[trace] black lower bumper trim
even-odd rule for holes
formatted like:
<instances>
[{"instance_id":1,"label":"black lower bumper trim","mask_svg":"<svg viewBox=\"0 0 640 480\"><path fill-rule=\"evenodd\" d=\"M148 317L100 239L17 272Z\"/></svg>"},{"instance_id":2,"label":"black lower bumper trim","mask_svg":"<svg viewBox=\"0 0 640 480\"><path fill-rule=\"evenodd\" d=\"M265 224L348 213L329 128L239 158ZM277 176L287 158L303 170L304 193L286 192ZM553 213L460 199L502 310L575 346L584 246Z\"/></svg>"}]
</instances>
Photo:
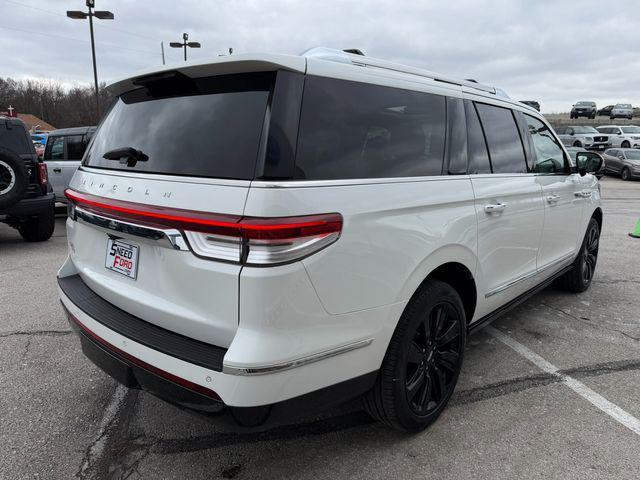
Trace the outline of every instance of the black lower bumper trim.
<instances>
[{"instance_id":1,"label":"black lower bumper trim","mask_svg":"<svg viewBox=\"0 0 640 480\"><path fill-rule=\"evenodd\" d=\"M176 406L209 416L213 416L226 423L249 428L266 427L288 423L294 420L326 410L357 398L372 388L378 375L376 371L284 401L273 404L254 407L228 407L218 398L203 394L170 380L163 375L155 373L149 369L154 367L126 358L112 346L104 343L70 316L69 321L74 329L79 333L83 352L88 359L121 384L129 388L142 389Z\"/></svg>"},{"instance_id":2,"label":"black lower bumper trim","mask_svg":"<svg viewBox=\"0 0 640 480\"><path fill-rule=\"evenodd\" d=\"M154 325L128 313L111 304L91 290L83 281L79 275L58 278L59 286L72 303L93 319L114 331L138 343L176 358L216 371L222 371L223 359L227 349L190 338Z\"/></svg>"},{"instance_id":3,"label":"black lower bumper trim","mask_svg":"<svg viewBox=\"0 0 640 480\"><path fill-rule=\"evenodd\" d=\"M149 392L162 399L182 407L210 414L219 414L226 408L221 401L182 386L150 371L126 359L102 345L83 330L79 332L83 354L96 365L121 384L129 388L142 389Z\"/></svg>"}]
</instances>

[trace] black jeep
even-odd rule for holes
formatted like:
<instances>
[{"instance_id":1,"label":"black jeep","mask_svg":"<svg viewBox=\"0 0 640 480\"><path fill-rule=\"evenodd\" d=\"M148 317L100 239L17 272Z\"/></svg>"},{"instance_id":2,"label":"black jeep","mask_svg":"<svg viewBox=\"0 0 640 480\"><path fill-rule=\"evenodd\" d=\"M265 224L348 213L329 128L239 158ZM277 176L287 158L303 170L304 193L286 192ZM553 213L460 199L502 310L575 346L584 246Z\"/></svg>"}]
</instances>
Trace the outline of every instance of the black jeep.
<instances>
[{"instance_id":1,"label":"black jeep","mask_svg":"<svg viewBox=\"0 0 640 480\"><path fill-rule=\"evenodd\" d=\"M43 241L49 239L53 233L55 224L55 206L54 195L48 181L47 167L37 156L32 141L25 125L22 121L16 118L0 117L0 221L18 230L21 236L27 241Z\"/></svg>"}]
</instances>

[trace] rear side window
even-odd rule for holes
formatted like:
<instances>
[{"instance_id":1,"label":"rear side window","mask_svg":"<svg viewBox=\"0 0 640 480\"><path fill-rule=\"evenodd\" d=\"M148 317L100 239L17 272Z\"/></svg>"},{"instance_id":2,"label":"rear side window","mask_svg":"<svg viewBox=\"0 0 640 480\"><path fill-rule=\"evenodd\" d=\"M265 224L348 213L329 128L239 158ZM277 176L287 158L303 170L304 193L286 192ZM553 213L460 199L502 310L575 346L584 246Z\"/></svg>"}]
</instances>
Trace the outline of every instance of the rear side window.
<instances>
[{"instance_id":1,"label":"rear side window","mask_svg":"<svg viewBox=\"0 0 640 480\"><path fill-rule=\"evenodd\" d=\"M348 81L309 76L305 83L296 159L295 178L314 180L442 175L446 122L444 96Z\"/></svg>"},{"instance_id":2,"label":"rear side window","mask_svg":"<svg viewBox=\"0 0 640 480\"><path fill-rule=\"evenodd\" d=\"M469 174L484 174L491 173L491 167L484 135L482 129L474 104L466 99L465 106L467 130Z\"/></svg>"},{"instance_id":3,"label":"rear side window","mask_svg":"<svg viewBox=\"0 0 640 480\"><path fill-rule=\"evenodd\" d=\"M61 136L53 137L50 136L47 142L44 155L44 160L64 160L64 137Z\"/></svg>"},{"instance_id":4,"label":"rear side window","mask_svg":"<svg viewBox=\"0 0 640 480\"><path fill-rule=\"evenodd\" d=\"M147 81L142 88L124 94L116 101L99 128L85 159L85 164L94 167L164 174L236 179L253 179L270 89L275 73L252 73L193 79L178 74L173 77ZM128 147L140 150L148 157L148 161L138 161L133 168L116 160L108 160L102 157L109 151Z\"/></svg>"},{"instance_id":5,"label":"rear side window","mask_svg":"<svg viewBox=\"0 0 640 480\"><path fill-rule=\"evenodd\" d=\"M523 145L512 111L508 109L485 104L477 104L478 111L483 127L489 151L493 173L526 173L527 170Z\"/></svg>"},{"instance_id":6,"label":"rear side window","mask_svg":"<svg viewBox=\"0 0 640 480\"><path fill-rule=\"evenodd\" d=\"M84 153L85 145L83 135L71 135L66 137L67 147L67 160L81 160Z\"/></svg>"}]
</instances>

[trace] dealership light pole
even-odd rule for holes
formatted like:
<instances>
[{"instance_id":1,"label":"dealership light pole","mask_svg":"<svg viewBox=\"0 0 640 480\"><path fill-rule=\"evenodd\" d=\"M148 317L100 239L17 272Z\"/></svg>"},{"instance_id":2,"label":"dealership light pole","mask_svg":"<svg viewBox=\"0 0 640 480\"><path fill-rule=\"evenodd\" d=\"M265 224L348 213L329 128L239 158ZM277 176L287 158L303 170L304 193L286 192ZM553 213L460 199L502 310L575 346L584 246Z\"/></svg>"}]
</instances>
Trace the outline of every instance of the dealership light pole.
<instances>
[{"instance_id":1,"label":"dealership light pole","mask_svg":"<svg viewBox=\"0 0 640 480\"><path fill-rule=\"evenodd\" d=\"M78 11L67 11L66 13L68 18L75 19L89 19L90 32L92 55L95 91L97 122L100 117L100 109L99 94L96 61L93 25L93 17L103 20L114 20L114 14L109 11L94 11L95 4L95 0L86 0L86 5L88 8L88 12Z\"/></svg>"},{"instance_id":2,"label":"dealership light pole","mask_svg":"<svg viewBox=\"0 0 640 480\"><path fill-rule=\"evenodd\" d=\"M188 42L188 34L183 32L183 43L177 42L170 42L170 47L175 48L184 48L184 61L187 61L187 47L192 48L200 48L201 44L198 42Z\"/></svg>"}]
</instances>

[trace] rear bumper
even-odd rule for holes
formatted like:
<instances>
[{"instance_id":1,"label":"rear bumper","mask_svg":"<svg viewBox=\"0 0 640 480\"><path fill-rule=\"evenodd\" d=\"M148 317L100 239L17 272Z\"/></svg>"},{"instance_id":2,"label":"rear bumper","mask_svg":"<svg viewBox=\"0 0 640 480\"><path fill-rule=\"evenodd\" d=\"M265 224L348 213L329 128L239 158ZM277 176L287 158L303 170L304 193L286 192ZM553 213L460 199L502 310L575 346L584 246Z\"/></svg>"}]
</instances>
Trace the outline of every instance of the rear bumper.
<instances>
[{"instance_id":1,"label":"rear bumper","mask_svg":"<svg viewBox=\"0 0 640 480\"><path fill-rule=\"evenodd\" d=\"M331 378L337 378L335 357L289 370L250 376L223 373L223 361L226 349L200 342L160 328L131 315L110 304L89 289L77 274L58 279L60 297L71 324L79 334L84 354L95 364L126 387L145 390L166 401L191 410L232 419L237 424L248 426L281 423L301 415L308 415L358 397L373 386L378 371L371 372L331 384ZM323 373L325 383L314 390L303 392L299 395L282 398L282 392L291 391L292 385L305 385L302 379L317 375ZM354 361L354 352L347 352L339 357L345 362Z\"/></svg>"},{"instance_id":2,"label":"rear bumper","mask_svg":"<svg viewBox=\"0 0 640 480\"><path fill-rule=\"evenodd\" d=\"M54 209L55 203L54 193L50 193L48 194L36 197L23 199L6 210L0 210L0 215L4 215L18 217L31 216L38 215L49 210Z\"/></svg>"}]
</instances>

